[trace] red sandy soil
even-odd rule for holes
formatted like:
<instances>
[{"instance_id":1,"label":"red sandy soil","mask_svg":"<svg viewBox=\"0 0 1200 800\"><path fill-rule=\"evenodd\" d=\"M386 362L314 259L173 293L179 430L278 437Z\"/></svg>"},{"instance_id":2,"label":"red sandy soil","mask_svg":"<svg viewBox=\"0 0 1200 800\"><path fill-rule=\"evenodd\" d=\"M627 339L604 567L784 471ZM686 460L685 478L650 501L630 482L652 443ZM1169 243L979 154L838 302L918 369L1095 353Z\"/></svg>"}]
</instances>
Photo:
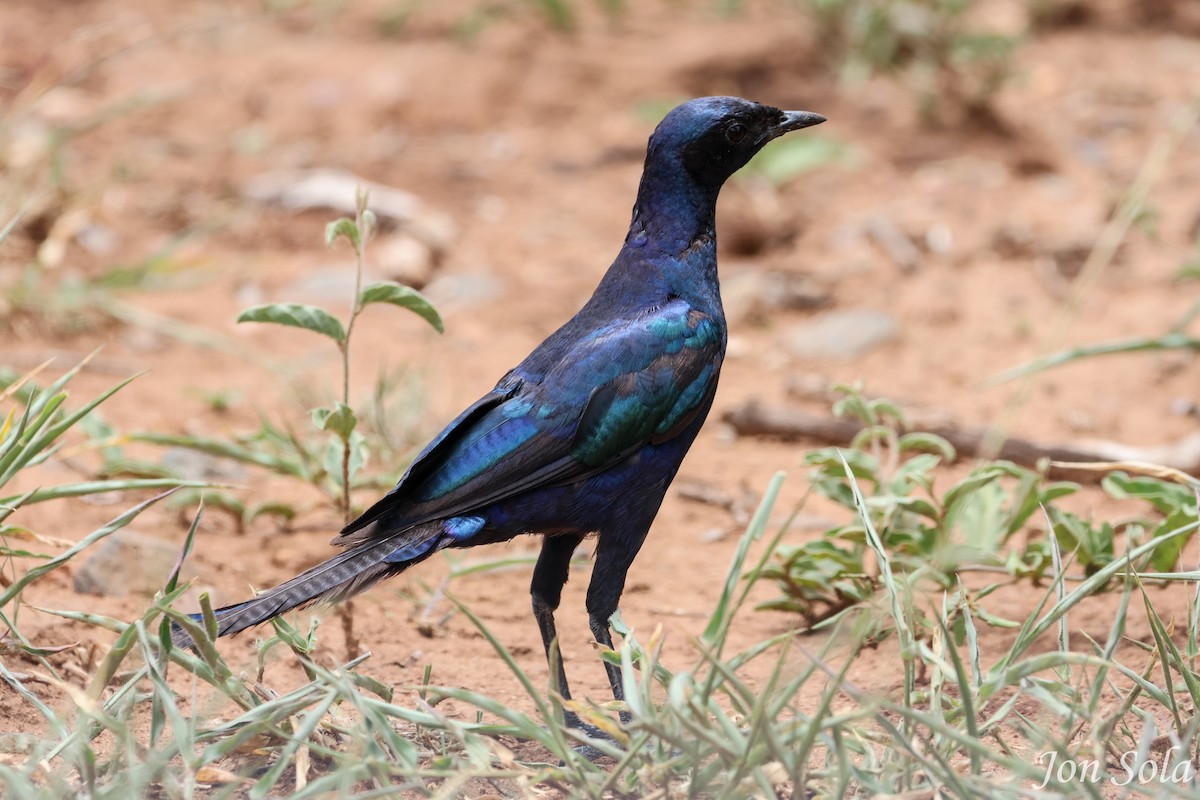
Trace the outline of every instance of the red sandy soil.
<instances>
[{"instance_id":1,"label":"red sandy soil","mask_svg":"<svg viewBox=\"0 0 1200 800\"><path fill-rule=\"evenodd\" d=\"M357 330L353 393L363 398L383 366L409 368L417 412L396 423L419 443L490 385L585 301L623 237L652 119L638 110L701 94L737 94L830 117L814 134L841 142L851 156L778 186L743 179L727 187L721 202L722 273L727 284L772 273L809 278L832 298L830 307L886 311L900 320L900 337L850 362L799 357L788 352L788 331L818 312L784 309L734 314L728 360L712 418L683 467L679 480L758 495L777 469L790 473L774 515L781 521L807 491L803 454L816 445L737 438L719 417L752 398L825 412L825 401L796 397L795 386L861 380L867 391L969 427L1005 420L1016 435L1045 442L1094 437L1144 447L1168 445L1195 431L1200 366L1192 356L1166 352L1087 361L1041 375L1019 403L1016 385L984 383L1003 369L1065 345L1161 334L1195 302L1197 284L1174 278L1190 255L1200 210L1200 133L1190 132L1153 189L1154 234L1135 229L1071 315L1063 310L1078 263L1051 254L1093 243L1114 206L1200 82L1200 40L1104 11L1080 25L1041 32L1016 51L1017 75L996 99L999 125L950 118L934 129L920 124L911 90L886 78L842 88L824 70L805 18L786 4L757 4L725 18L704 3L634 3L614 21L582 2L579 30L558 33L520 3L468 41L453 32L471 4L424 9L394 36L380 32L390 3L302 4L290 13L262 13L255 3L9 0L0 7L0 96L12 136L135 104L66 144L61 152L63 185L38 212L43 228L68 211L115 234L114 248L99 255L69 239L58 274L90 277L149 258L187 229L197 233L172 251L163 285L120 295L123 303L218 333L237 344L233 351L200 346L146 328L100 322L77 332L42 318L9 313L0 361L23 371L53 355L60 370L102 344L104 350L72 385L73 404L138 371L147 371L102 408L118 429L226 436L255 429L260 411L307 425L289 382L245 354L267 354L291 364L295 380L324 392L340 379L334 349L318 337L268 326L235 326L237 311L261 299L314 301L286 294L306 274L351 262L344 246L327 252L320 241L327 211L295 213L241 199L243 182L273 168L337 167L413 192L457 225L429 290L446 316L445 336L393 309L369 309ZM667 630L667 662L687 665L736 547L737 527L728 512L670 494L629 579L622 615L644 640L659 623ZM432 664L434 682L466 686L531 709L519 686L464 617L456 614L423 636L417 620L448 566L436 559L354 601L354 637L373 654L363 669L386 683L409 686ZM249 472L238 487L249 503L273 497L309 508L289 530L264 517L242 531L217 510L204 516L189 569L220 603L290 576L328 556L338 514L302 485ZM547 675L527 598L528 567L458 578L449 590L476 611L538 681ZM576 693L604 700L608 687L590 649L583 601L589 568L581 565L568 585L558 623ZM128 496L30 506L13 521L54 536L77 539L128 506ZM74 592L72 564L25 592L28 603L133 618L147 596L93 597ZM18 619L25 636L44 646L81 642L62 662L89 672L108 635L25 608ZM894 649L864 652L852 678L865 689L894 692L900 681ZM878 218L919 245L915 268L902 270L863 229ZM132 526L169 542L182 542L189 511L155 507ZM747 645L796 625L787 614L747 612L731 645ZM1072 629L1105 638L1116 598L1098 597L1071 616ZM8 277L30 260L38 233L30 222L0 249L0 271ZM0 732L30 731L40 717L12 692L0 693ZM812 499L787 541L802 541L845 512ZM1024 585L995 596L996 611L1019 620L1041 596ZM349 655L339 617L326 611L321 652L333 664ZM86 456L49 463L27 480L41 486L75 479ZM1143 511L1090 490L1073 507L1114 517ZM464 554L482 560L537 552L535 539ZM1152 591L1164 614L1183 614L1187 595L1175 588ZM1004 652L1012 632L984 630L985 652ZM235 663L250 659L252 636L222 645ZM216 412L204 398L220 391L241 400ZM68 703L64 693L36 684L52 705ZM280 686L297 677L282 663L273 673ZM1141 617L1130 621L1131 637L1150 635ZM462 287L494 288L477 302ZM6 657L14 670L37 667ZM1021 4L1001 5L1019 20Z\"/></svg>"}]
</instances>

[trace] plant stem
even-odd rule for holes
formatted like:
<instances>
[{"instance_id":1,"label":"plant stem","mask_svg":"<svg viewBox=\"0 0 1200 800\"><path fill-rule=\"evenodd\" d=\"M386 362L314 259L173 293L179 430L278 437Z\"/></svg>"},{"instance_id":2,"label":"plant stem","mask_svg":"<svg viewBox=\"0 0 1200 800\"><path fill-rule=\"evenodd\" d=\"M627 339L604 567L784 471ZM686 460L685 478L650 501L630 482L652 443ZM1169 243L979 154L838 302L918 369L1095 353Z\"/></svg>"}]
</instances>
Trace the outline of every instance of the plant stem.
<instances>
[{"instance_id":1,"label":"plant stem","mask_svg":"<svg viewBox=\"0 0 1200 800\"><path fill-rule=\"evenodd\" d=\"M340 346L342 361L342 404L349 408L350 380L350 342L357 317L362 310L361 297L362 278L364 269L364 255L365 241L370 232L365 222L365 212L368 196L366 192L359 191L356 206L355 225L359 233L358 242L354 245L355 255L355 281L351 312L346 327L345 336ZM342 492L340 505L344 524L348 524L352 517L350 480L351 436L347 435L343 440L342 462L341 466L342 478Z\"/></svg>"}]
</instances>

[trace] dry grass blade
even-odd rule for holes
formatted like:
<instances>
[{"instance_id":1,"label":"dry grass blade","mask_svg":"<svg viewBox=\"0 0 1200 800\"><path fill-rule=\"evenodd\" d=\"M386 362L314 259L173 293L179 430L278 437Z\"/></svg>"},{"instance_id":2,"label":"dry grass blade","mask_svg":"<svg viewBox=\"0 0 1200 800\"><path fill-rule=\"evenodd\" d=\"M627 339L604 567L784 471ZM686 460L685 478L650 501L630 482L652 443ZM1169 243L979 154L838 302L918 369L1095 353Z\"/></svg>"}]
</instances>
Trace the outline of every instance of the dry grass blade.
<instances>
[{"instance_id":1,"label":"dry grass blade","mask_svg":"<svg viewBox=\"0 0 1200 800\"><path fill-rule=\"evenodd\" d=\"M1196 487L1200 486L1200 479L1181 470L1166 466L1146 462L1134 461L1075 462L1055 461L1050 461L1050 466L1072 469L1100 472L1110 472L1119 470L1148 476L1177 483L1185 486Z\"/></svg>"}]
</instances>

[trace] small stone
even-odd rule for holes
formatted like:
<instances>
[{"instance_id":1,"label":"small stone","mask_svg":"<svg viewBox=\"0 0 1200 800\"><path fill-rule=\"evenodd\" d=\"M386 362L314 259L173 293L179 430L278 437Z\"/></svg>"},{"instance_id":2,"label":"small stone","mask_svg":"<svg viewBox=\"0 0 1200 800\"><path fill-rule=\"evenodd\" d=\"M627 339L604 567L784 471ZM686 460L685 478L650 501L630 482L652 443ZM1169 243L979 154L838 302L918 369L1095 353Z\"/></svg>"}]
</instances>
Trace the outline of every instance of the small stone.
<instances>
[{"instance_id":1,"label":"small stone","mask_svg":"<svg viewBox=\"0 0 1200 800\"><path fill-rule=\"evenodd\" d=\"M145 353L160 352L164 346L164 339L161 334L143 327L130 327L121 332L121 341L132 350Z\"/></svg>"},{"instance_id":2,"label":"small stone","mask_svg":"<svg viewBox=\"0 0 1200 800\"><path fill-rule=\"evenodd\" d=\"M1169 408L1169 413L1174 416L1189 416L1200 417L1200 406L1195 399L1181 396L1177 396L1170 401Z\"/></svg>"},{"instance_id":3,"label":"small stone","mask_svg":"<svg viewBox=\"0 0 1200 800\"><path fill-rule=\"evenodd\" d=\"M900 333L900 325L896 318L889 314L868 309L850 309L850 310L826 312L805 323L793 326L785 332L785 344L792 353L800 357L851 360L898 338Z\"/></svg>"},{"instance_id":4,"label":"small stone","mask_svg":"<svg viewBox=\"0 0 1200 800\"><path fill-rule=\"evenodd\" d=\"M439 274L423 289L424 293L434 305L445 315L450 309L459 310L486 304L498 299L505 290L505 283L494 274L481 272L469 274L463 273Z\"/></svg>"},{"instance_id":5,"label":"small stone","mask_svg":"<svg viewBox=\"0 0 1200 800\"><path fill-rule=\"evenodd\" d=\"M352 304L356 280L354 264L350 261L337 264L331 264L313 269L291 281L272 294L275 302L314 304L331 311L338 312L349 310ZM363 274L363 286L371 283L378 278Z\"/></svg>"},{"instance_id":6,"label":"small stone","mask_svg":"<svg viewBox=\"0 0 1200 800\"><path fill-rule=\"evenodd\" d=\"M49 89L39 98L36 108L38 118L55 126L63 126L82 125L89 116L95 113L94 103L90 102L88 94L85 90L65 85L58 85Z\"/></svg>"},{"instance_id":7,"label":"small stone","mask_svg":"<svg viewBox=\"0 0 1200 800\"><path fill-rule=\"evenodd\" d=\"M947 255L953 247L954 237L951 229L945 222L936 222L925 232L925 246L932 253L939 255Z\"/></svg>"},{"instance_id":8,"label":"small stone","mask_svg":"<svg viewBox=\"0 0 1200 800\"><path fill-rule=\"evenodd\" d=\"M1065 426L1072 431L1078 433L1090 433L1095 432L1098 428L1098 424L1093 416L1084 409L1074 408L1064 410L1059 416Z\"/></svg>"},{"instance_id":9,"label":"small stone","mask_svg":"<svg viewBox=\"0 0 1200 800\"><path fill-rule=\"evenodd\" d=\"M174 567L180 552L180 545L127 529L121 529L104 539L83 562L74 576L74 587L77 592L102 596L119 596L131 593L151 594L162 588Z\"/></svg>"},{"instance_id":10,"label":"small stone","mask_svg":"<svg viewBox=\"0 0 1200 800\"><path fill-rule=\"evenodd\" d=\"M457 235L455 223L449 215L432 207L421 198L409 192L369 181L355 174L335 169L310 169L306 170L284 170L265 173L250 178L242 186L243 197L256 202L276 204L288 209L299 210L318 208L329 209L351 216L355 213L355 196L360 188L370 193L369 206L381 224L398 226L424 242L436 253L443 253L450 247Z\"/></svg>"},{"instance_id":11,"label":"small stone","mask_svg":"<svg viewBox=\"0 0 1200 800\"><path fill-rule=\"evenodd\" d=\"M834 394L831 390L831 382L829 378L821 374L810 372L804 372L798 375L790 376L786 384L786 390L789 396L807 402L816 402L827 404L834 399Z\"/></svg>"},{"instance_id":12,"label":"small stone","mask_svg":"<svg viewBox=\"0 0 1200 800\"><path fill-rule=\"evenodd\" d=\"M828 288L809 276L779 271L760 271L748 269L732 269L730 276L722 281L722 298L727 318L735 323L764 319L779 311L810 310L827 305L832 298Z\"/></svg>"},{"instance_id":13,"label":"small stone","mask_svg":"<svg viewBox=\"0 0 1200 800\"><path fill-rule=\"evenodd\" d=\"M769 291L768 301L772 308L784 310L812 310L828 305L831 299L831 294L828 288L810 276L779 272L768 273L767 287Z\"/></svg>"},{"instance_id":14,"label":"small stone","mask_svg":"<svg viewBox=\"0 0 1200 800\"><path fill-rule=\"evenodd\" d=\"M381 237L371 245L371 259L379 270L389 279L420 290L427 285L433 276L435 265L434 255L429 246L417 238L403 234L395 234Z\"/></svg>"},{"instance_id":15,"label":"small stone","mask_svg":"<svg viewBox=\"0 0 1200 800\"><path fill-rule=\"evenodd\" d=\"M108 255L114 252L119 244L119 236L111 227L96 223L88 223L76 232L75 237L80 246L90 254L95 255Z\"/></svg>"},{"instance_id":16,"label":"small stone","mask_svg":"<svg viewBox=\"0 0 1200 800\"><path fill-rule=\"evenodd\" d=\"M237 287L234 293L234 297L238 306L243 308L255 305L263 304L266 300L266 295L261 285L254 283L244 283Z\"/></svg>"},{"instance_id":17,"label":"small stone","mask_svg":"<svg viewBox=\"0 0 1200 800\"><path fill-rule=\"evenodd\" d=\"M185 447L171 447L162 456L162 464L182 479L200 481L236 482L245 479L245 470L232 461Z\"/></svg>"}]
</instances>

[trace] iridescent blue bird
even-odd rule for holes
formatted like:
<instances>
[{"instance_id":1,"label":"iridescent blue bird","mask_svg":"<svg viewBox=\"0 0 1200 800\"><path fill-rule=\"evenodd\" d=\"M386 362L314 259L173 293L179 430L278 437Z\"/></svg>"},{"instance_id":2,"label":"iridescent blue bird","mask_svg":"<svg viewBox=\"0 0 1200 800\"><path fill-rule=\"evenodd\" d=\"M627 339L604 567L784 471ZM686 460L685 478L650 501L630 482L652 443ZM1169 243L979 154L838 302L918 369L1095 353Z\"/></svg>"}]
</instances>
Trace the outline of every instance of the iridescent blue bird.
<instances>
[{"instance_id":1,"label":"iridescent blue bird","mask_svg":"<svg viewBox=\"0 0 1200 800\"><path fill-rule=\"evenodd\" d=\"M609 620L617 608L627 575L669 486L711 407L728 339L717 274L715 211L720 186L768 142L784 134L824 122L822 115L782 110L732 97L706 97L686 102L670 112L651 135L629 232L621 250L585 306L443 430L417 457L396 487L350 524L332 542L345 550L327 561L252 599L215 611L219 635L232 634L303 605L346 598L425 559L443 548L473 547L534 533L545 536L531 582L532 607L548 657L556 637L555 618L572 553L587 535L597 534L595 562L586 600L591 632L599 643L612 648ZM605 664L614 697L623 698L618 670ZM560 659L558 681L563 697L570 697ZM187 633L176 631L177 643L191 643Z\"/></svg>"}]
</instances>

